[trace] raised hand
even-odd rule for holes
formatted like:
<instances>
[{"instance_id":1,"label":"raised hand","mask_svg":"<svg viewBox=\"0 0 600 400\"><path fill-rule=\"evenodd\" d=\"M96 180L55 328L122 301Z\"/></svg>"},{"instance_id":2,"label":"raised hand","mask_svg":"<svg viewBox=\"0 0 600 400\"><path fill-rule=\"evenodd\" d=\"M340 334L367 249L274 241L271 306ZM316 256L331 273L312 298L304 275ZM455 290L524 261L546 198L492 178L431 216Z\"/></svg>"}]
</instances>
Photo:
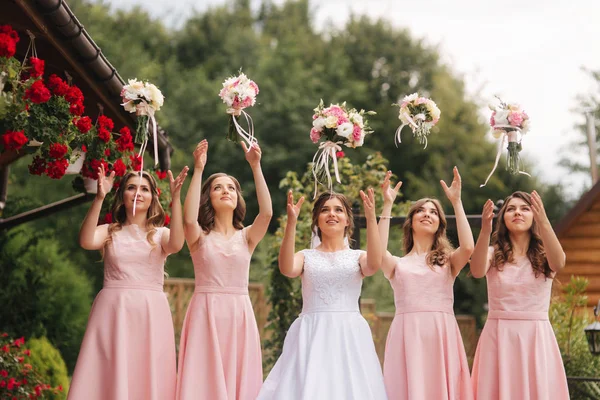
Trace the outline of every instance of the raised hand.
<instances>
[{"instance_id":1,"label":"raised hand","mask_svg":"<svg viewBox=\"0 0 600 400\"><path fill-rule=\"evenodd\" d=\"M454 204L461 201L461 178L456 165L453 169L454 176L450 187L448 187L444 180L440 180L440 183L447 197L453 205Z\"/></svg>"},{"instance_id":2,"label":"raised hand","mask_svg":"<svg viewBox=\"0 0 600 400\"><path fill-rule=\"evenodd\" d=\"M394 202L400 189L402 185L402 181L399 181L394 188L390 187L392 186L390 179L392 175L392 171L387 171L386 175L383 182L381 186L383 195L384 203L390 204Z\"/></svg>"},{"instance_id":3,"label":"raised hand","mask_svg":"<svg viewBox=\"0 0 600 400\"><path fill-rule=\"evenodd\" d=\"M106 172L103 164L102 163L98 169L98 173L97 192L96 197L100 199L104 199L108 193L109 193L113 186L115 174L115 171L112 171L108 177L106 176Z\"/></svg>"},{"instance_id":4,"label":"raised hand","mask_svg":"<svg viewBox=\"0 0 600 400\"><path fill-rule=\"evenodd\" d=\"M168 170L168 174L170 187L170 191L172 196L179 195L184 181L186 179L189 168L185 166L177 177L177 178L174 179L173 175L171 171L172 170Z\"/></svg>"},{"instance_id":5,"label":"raised hand","mask_svg":"<svg viewBox=\"0 0 600 400\"><path fill-rule=\"evenodd\" d=\"M375 201L374 190L371 188L369 188L366 195L363 190L360 191L360 195L363 201L364 211L365 209L365 215L375 217Z\"/></svg>"},{"instance_id":6,"label":"raised hand","mask_svg":"<svg viewBox=\"0 0 600 400\"><path fill-rule=\"evenodd\" d=\"M241 144L245 153L245 157L251 167L255 166L260 164L261 156L262 155L260 147L257 142L253 142L250 148L248 149L245 142L241 142Z\"/></svg>"},{"instance_id":7,"label":"raised hand","mask_svg":"<svg viewBox=\"0 0 600 400\"><path fill-rule=\"evenodd\" d=\"M534 190L531 194L531 204L533 216L536 222L541 225L542 224L549 223L542 200L539 194Z\"/></svg>"},{"instance_id":8,"label":"raised hand","mask_svg":"<svg viewBox=\"0 0 600 400\"><path fill-rule=\"evenodd\" d=\"M193 153L194 159L194 168L203 170L205 166L207 161L208 142L205 138L197 145Z\"/></svg>"},{"instance_id":9,"label":"raised hand","mask_svg":"<svg viewBox=\"0 0 600 400\"><path fill-rule=\"evenodd\" d=\"M299 215L300 210L305 199L304 196L300 197L300 198L296 204L294 204L292 189L288 191L287 202L287 211L288 221L297 221L297 219Z\"/></svg>"},{"instance_id":10,"label":"raised hand","mask_svg":"<svg viewBox=\"0 0 600 400\"><path fill-rule=\"evenodd\" d=\"M486 229L489 233L492 229L492 225L494 214L494 203L489 198L484 205L482 213L482 230Z\"/></svg>"}]
</instances>

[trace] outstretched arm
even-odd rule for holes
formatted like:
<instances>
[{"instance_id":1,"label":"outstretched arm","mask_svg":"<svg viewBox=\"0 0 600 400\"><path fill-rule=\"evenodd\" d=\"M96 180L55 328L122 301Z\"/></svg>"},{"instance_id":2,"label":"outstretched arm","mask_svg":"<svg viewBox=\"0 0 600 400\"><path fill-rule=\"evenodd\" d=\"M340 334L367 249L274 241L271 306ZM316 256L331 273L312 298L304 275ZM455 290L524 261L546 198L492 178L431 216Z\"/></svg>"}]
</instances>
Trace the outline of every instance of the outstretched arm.
<instances>
[{"instance_id":1,"label":"outstretched arm","mask_svg":"<svg viewBox=\"0 0 600 400\"><path fill-rule=\"evenodd\" d=\"M389 236L390 223L392 206L402 185L402 181L398 182L395 187L391 188L390 177L391 179L392 172L388 171L381 186L384 201L383 203L383 207L378 226L378 230L382 259L381 268L383 271L385 276L389 278L393 276L395 264L394 258L391 253L387 251Z\"/></svg>"},{"instance_id":2,"label":"outstretched arm","mask_svg":"<svg viewBox=\"0 0 600 400\"><path fill-rule=\"evenodd\" d=\"M115 173L114 171L106 178L104 166L98 167L98 185L97 193L85 218L80 229L79 238L79 242L81 247L87 250L98 250L103 248L105 242L108 237L108 223L98 226L98 222L103 202L105 197L110 191L113 185Z\"/></svg>"},{"instance_id":3,"label":"outstretched arm","mask_svg":"<svg viewBox=\"0 0 600 400\"><path fill-rule=\"evenodd\" d=\"M288 191L287 204L287 215L288 217L283 239L280 248L278 260L280 272L285 276L291 278L297 277L301 275L303 270L304 258L303 253L295 253L295 238L297 219L302 205L304 201L304 197L301 197L296 204L294 204L292 191Z\"/></svg>"},{"instance_id":4,"label":"outstretched arm","mask_svg":"<svg viewBox=\"0 0 600 400\"><path fill-rule=\"evenodd\" d=\"M539 229L539 233L541 237L549 266L554 272L560 271L566 265L566 256L546 214L544 206L541 198L537 191L533 191L531 195L532 209L533 215Z\"/></svg>"},{"instance_id":5,"label":"outstretched arm","mask_svg":"<svg viewBox=\"0 0 600 400\"><path fill-rule=\"evenodd\" d=\"M182 217L181 199L180 198L182 185L187 175L189 169L186 165L175 180L172 173L169 169L168 174L170 182L170 189L172 197L172 204L171 209L172 213L171 218L170 228L167 233L162 235L161 244L163 250L166 254L170 254L179 252L183 246L185 237L184 236L184 231Z\"/></svg>"},{"instance_id":6,"label":"outstretched arm","mask_svg":"<svg viewBox=\"0 0 600 400\"><path fill-rule=\"evenodd\" d=\"M452 204L455 214L459 243L459 247L454 251L450 257L451 267L453 276L457 276L469 260L474 250L474 241L471 229L462 204L461 195L461 178L456 166L453 170L454 178L449 188L443 180L440 181L446 195Z\"/></svg>"},{"instance_id":7,"label":"outstretched arm","mask_svg":"<svg viewBox=\"0 0 600 400\"><path fill-rule=\"evenodd\" d=\"M477 242L472 255L470 263L470 271L474 278L483 278L488 272L490 265L489 255L490 236L492 232L492 224L494 212L494 204L489 198L483 207L482 218L482 225Z\"/></svg>"},{"instance_id":8,"label":"outstretched arm","mask_svg":"<svg viewBox=\"0 0 600 400\"><path fill-rule=\"evenodd\" d=\"M259 208L259 212L252 225L248 227L247 234L249 248L253 251L254 249L262 239L266 233L273 214L272 205L270 194L262 171L260 162L262 154L258 143L253 143L249 150L242 141L242 146L253 173L255 184Z\"/></svg>"},{"instance_id":9,"label":"outstretched arm","mask_svg":"<svg viewBox=\"0 0 600 400\"><path fill-rule=\"evenodd\" d=\"M203 171L205 167L207 159L208 143L205 138L197 146L193 153L194 159L194 171L191 182L186 195L183 212L183 227L185 239L190 250L192 250L198 242L204 235L204 233L198 222L200 201L201 200L202 178Z\"/></svg>"},{"instance_id":10,"label":"outstretched arm","mask_svg":"<svg viewBox=\"0 0 600 400\"><path fill-rule=\"evenodd\" d=\"M365 212L367 233L367 252L362 254L359 260L361 271L364 276L370 276L376 273L380 267L382 260L383 252L381 246L375 211L375 205L374 192L372 188L368 188L368 195L361 190L360 193L363 203Z\"/></svg>"}]
</instances>

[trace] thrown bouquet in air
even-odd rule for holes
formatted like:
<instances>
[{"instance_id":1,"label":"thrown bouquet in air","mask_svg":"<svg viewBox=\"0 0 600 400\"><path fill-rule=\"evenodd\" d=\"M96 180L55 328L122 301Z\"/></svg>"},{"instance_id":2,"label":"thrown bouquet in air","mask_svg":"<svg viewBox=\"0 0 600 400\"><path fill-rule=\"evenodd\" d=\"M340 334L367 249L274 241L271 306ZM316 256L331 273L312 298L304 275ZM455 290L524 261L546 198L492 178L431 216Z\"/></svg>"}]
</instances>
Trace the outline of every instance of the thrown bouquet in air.
<instances>
[{"instance_id":1,"label":"thrown bouquet in air","mask_svg":"<svg viewBox=\"0 0 600 400\"><path fill-rule=\"evenodd\" d=\"M427 137L430 133L431 129L436 125L439 120L441 112L435 103L430 99L424 97L420 97L417 92L403 98L401 105L394 104L400 106L399 117L403 124L396 130L395 139L396 147L401 141L401 131L405 126L409 126L415 136L418 140L420 144L424 144L425 149L427 146Z\"/></svg>"},{"instance_id":2,"label":"thrown bouquet in air","mask_svg":"<svg viewBox=\"0 0 600 400\"><path fill-rule=\"evenodd\" d=\"M227 139L238 144L239 140L238 135L242 137L250 146L257 141L254 135L253 121L249 114L244 111L244 109L255 105L259 89L256 83L248 78L245 74L241 73L238 76L229 78L223 82L223 87L218 95L227 106L227 112L231 117L228 130ZM246 131L239 123L238 120L242 115L245 119L248 127Z\"/></svg>"},{"instance_id":3,"label":"thrown bouquet in air","mask_svg":"<svg viewBox=\"0 0 600 400\"><path fill-rule=\"evenodd\" d=\"M319 147L313 158L312 170L315 181L315 198L317 193L317 183L323 183L331 192L333 185L329 165L330 159L333 164L336 181L341 184L339 174L336 153L342 150L342 145L352 148L362 146L366 135L373 132L364 115L374 115L375 112L347 108L346 103L333 105L325 108L322 99L318 107L314 109L313 122L313 127L310 132L310 138L313 143L320 143Z\"/></svg>"},{"instance_id":4,"label":"thrown bouquet in air","mask_svg":"<svg viewBox=\"0 0 600 400\"><path fill-rule=\"evenodd\" d=\"M137 114L135 142L141 143L139 155L142 160L142 165L141 170L143 170L143 155L147 145L150 123L152 123L152 129L155 166L158 162L157 124L154 115L161 107L164 101L164 97L159 89L154 85L148 82L143 82L136 79L130 79L121 91L122 105L126 111Z\"/></svg>"},{"instance_id":5,"label":"thrown bouquet in air","mask_svg":"<svg viewBox=\"0 0 600 400\"><path fill-rule=\"evenodd\" d=\"M486 185L498 165L504 143L507 142L507 148L508 152L507 161L507 170L511 175L523 174L529 176L529 174L521 170L521 161L519 153L522 149L521 141L522 137L529 129L529 117L519 105L506 103L498 98L500 102L498 106L490 105L489 108L493 111L490 120L490 124L494 138L499 139L498 148L494 166L482 187Z\"/></svg>"}]
</instances>

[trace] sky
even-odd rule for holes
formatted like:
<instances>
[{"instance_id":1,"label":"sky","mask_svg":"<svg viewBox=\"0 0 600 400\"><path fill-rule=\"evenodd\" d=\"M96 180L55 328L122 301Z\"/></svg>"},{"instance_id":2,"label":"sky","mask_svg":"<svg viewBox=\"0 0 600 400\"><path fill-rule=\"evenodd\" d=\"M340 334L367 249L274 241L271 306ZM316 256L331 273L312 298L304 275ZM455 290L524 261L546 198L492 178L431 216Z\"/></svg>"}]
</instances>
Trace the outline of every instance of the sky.
<instances>
[{"instance_id":1,"label":"sky","mask_svg":"<svg viewBox=\"0 0 600 400\"><path fill-rule=\"evenodd\" d=\"M596 49L600 34L600 0L504 0L500 2L480 0L421 0L417 1L389 0L329 0L311 3L318 30L330 25L342 26L352 14L386 19L395 27L408 29L412 35L439 49L443 62L465 81L468 95L481 100L481 116L487 120L490 113L485 104L493 103L497 94L506 102L520 103L530 116L531 128L522 141L525 157L534 163L534 171L528 171L547 183L560 183L566 188L568 198L577 198L585 188L591 186L590 174L573 174L558 165L561 156L572 143L582 139L574 126L585 121L584 110L578 109L577 97L592 94L599 87L585 70L600 70L600 52ZM206 0L202 2L183 0L103 0L113 6L127 9L136 4L144 8L154 17L161 18L170 27L180 27L186 18L209 7L225 4L225 0ZM589 154L584 149L569 153L589 166ZM284 0L271 0L278 5Z\"/></svg>"}]
</instances>

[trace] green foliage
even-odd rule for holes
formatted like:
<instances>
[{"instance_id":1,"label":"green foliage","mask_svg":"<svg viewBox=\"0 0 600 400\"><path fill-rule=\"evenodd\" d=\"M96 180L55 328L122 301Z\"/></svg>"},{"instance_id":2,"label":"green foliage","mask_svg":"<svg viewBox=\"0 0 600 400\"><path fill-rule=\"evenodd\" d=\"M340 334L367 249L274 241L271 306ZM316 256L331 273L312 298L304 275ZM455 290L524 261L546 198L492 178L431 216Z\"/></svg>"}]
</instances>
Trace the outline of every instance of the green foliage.
<instances>
[{"instance_id":1,"label":"green foliage","mask_svg":"<svg viewBox=\"0 0 600 400\"><path fill-rule=\"evenodd\" d=\"M46 336L61 352L71 370L74 366L78 350L86 326L90 305L90 283L66 257L58 242L46 231L35 231L28 227L22 226L11 230L0 235L0 282L3 282L3 289L0 293L0 313L1 329L15 336L37 337Z\"/></svg>"},{"instance_id":2,"label":"green foliage","mask_svg":"<svg viewBox=\"0 0 600 400\"><path fill-rule=\"evenodd\" d=\"M572 277L570 282L562 288L564 292L562 296L554 298L551 304L549 314L552 325L554 329L563 360L567 376L588 377L600 377L600 358L590 353L584 332L584 328L592 322L586 309L582 309L587 303L587 297L585 293L588 283L587 279L579 277ZM577 383L571 381L569 388L572 399L600 398L600 385L592 382Z\"/></svg>"},{"instance_id":3,"label":"green foliage","mask_svg":"<svg viewBox=\"0 0 600 400\"><path fill-rule=\"evenodd\" d=\"M59 400L65 399L68 392L69 384L69 378L66 365L59 351L44 337L29 339L28 346L31 353L29 361L34 370L38 372L45 382L53 387L62 387L62 391L50 396L46 394L46 398Z\"/></svg>"}]
</instances>

